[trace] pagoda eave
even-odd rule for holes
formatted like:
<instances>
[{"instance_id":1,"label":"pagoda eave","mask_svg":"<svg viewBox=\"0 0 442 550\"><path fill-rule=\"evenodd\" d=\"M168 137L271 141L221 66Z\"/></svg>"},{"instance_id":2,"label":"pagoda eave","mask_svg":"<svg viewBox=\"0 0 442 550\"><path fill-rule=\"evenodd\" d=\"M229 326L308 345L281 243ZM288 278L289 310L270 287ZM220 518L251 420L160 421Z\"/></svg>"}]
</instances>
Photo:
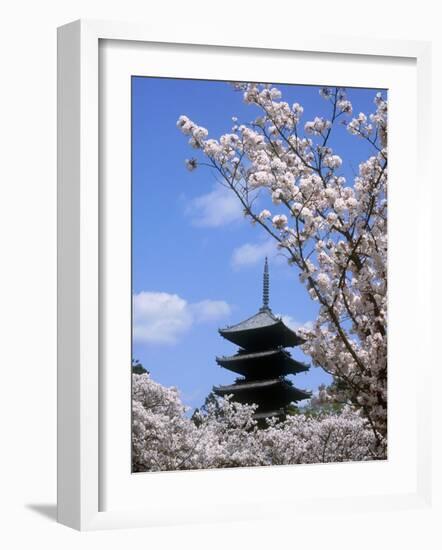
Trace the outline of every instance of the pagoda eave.
<instances>
[{"instance_id":1,"label":"pagoda eave","mask_svg":"<svg viewBox=\"0 0 442 550\"><path fill-rule=\"evenodd\" d=\"M287 403L300 401L311 397L311 393L297 388L287 381L278 377L277 379L249 381L251 380L242 381L238 381L234 384L226 386L222 386L214 387L213 390L216 395L223 396L232 394L237 399L243 399L246 401L253 395L258 402L264 397L271 394L273 396L277 395Z\"/></svg>"},{"instance_id":2,"label":"pagoda eave","mask_svg":"<svg viewBox=\"0 0 442 550\"><path fill-rule=\"evenodd\" d=\"M285 381L278 378L268 379L252 381L244 380L239 380L231 385L214 387L214 390L221 391L225 393L232 391L242 391L252 389L257 389L273 387L287 387L290 385Z\"/></svg>"},{"instance_id":3,"label":"pagoda eave","mask_svg":"<svg viewBox=\"0 0 442 550\"><path fill-rule=\"evenodd\" d=\"M217 364L226 369L243 375L255 378L264 378L269 368L269 360L271 361L273 375L279 376L289 374L295 374L309 370L309 366L293 359L288 352L282 349L274 350L249 353L239 353L233 356L228 356L216 357Z\"/></svg>"},{"instance_id":4,"label":"pagoda eave","mask_svg":"<svg viewBox=\"0 0 442 550\"><path fill-rule=\"evenodd\" d=\"M222 337L242 348L246 348L250 350L260 350L267 349L271 347L290 347L299 346L306 341L281 323L281 325L276 324L269 327L262 327L253 329L241 330L219 329L219 332Z\"/></svg>"},{"instance_id":5,"label":"pagoda eave","mask_svg":"<svg viewBox=\"0 0 442 550\"><path fill-rule=\"evenodd\" d=\"M268 306L263 306L255 315L235 325L224 328L219 330L220 335L231 342L251 351L280 347L289 347L298 346L306 341L298 335L291 329L285 325L282 319L274 314Z\"/></svg>"},{"instance_id":6,"label":"pagoda eave","mask_svg":"<svg viewBox=\"0 0 442 550\"><path fill-rule=\"evenodd\" d=\"M256 380L264 377L267 366L260 368L255 365L251 365L249 369L247 365L227 365L219 364L220 367L225 369L231 371L248 378L251 380ZM283 365L279 368L276 366L272 367L272 374L277 376L294 375L307 371L308 367L302 369L294 367L290 365Z\"/></svg>"}]
</instances>

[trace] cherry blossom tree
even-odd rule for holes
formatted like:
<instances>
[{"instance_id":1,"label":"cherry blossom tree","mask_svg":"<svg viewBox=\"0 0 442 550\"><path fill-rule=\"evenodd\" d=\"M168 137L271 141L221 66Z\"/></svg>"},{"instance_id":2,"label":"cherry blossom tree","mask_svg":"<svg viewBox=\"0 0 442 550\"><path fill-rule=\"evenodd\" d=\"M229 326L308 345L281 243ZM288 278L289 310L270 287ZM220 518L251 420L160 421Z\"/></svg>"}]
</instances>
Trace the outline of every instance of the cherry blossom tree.
<instances>
[{"instance_id":1,"label":"cherry blossom tree","mask_svg":"<svg viewBox=\"0 0 442 550\"><path fill-rule=\"evenodd\" d=\"M255 406L238 404L228 399L217 398L208 402L204 410L197 413L198 418L190 419L185 416L185 409L175 388L166 388L153 381L148 374L133 374L133 410L132 455L133 470L137 472L148 471L177 470L311 463L335 462L378 459L384 456L375 439L366 419L347 406L340 414L327 414L311 417L302 414L289 417L283 422L269 422L267 429L259 429L253 417Z\"/></svg>"},{"instance_id":2,"label":"cherry blossom tree","mask_svg":"<svg viewBox=\"0 0 442 550\"><path fill-rule=\"evenodd\" d=\"M193 446L195 430L191 423L184 417L185 409L179 398L178 391L174 388L166 388L152 381L148 374L133 374L132 405L132 465L134 471L178 470L182 468L194 452Z\"/></svg>"},{"instance_id":3,"label":"cherry blossom tree","mask_svg":"<svg viewBox=\"0 0 442 550\"><path fill-rule=\"evenodd\" d=\"M312 329L304 333L306 340L303 350L312 357L314 363L333 376L334 382L329 388L321 390L321 399L350 405L367 419L380 450L385 447L387 431L387 108L387 101L380 92L375 95L373 112L353 115L353 106L343 88L321 88L320 93L329 106L329 115L302 122L303 108L299 103L289 104L282 99L280 90L267 84L238 83L233 87L242 93L244 102L259 109L260 115L248 123L238 124L235 118L232 131L215 139L209 137L208 130L183 115L176 122L200 157L186 160L186 167L191 171L200 166L210 167L221 184L229 188L241 204L245 215L272 238L291 264L298 269L300 280L313 300L319 303L319 315ZM372 150L352 181L348 182L342 174L345 155L340 156L331 147L333 132L341 122L356 139L364 140ZM268 208L261 208L267 199Z\"/></svg>"}]
</instances>

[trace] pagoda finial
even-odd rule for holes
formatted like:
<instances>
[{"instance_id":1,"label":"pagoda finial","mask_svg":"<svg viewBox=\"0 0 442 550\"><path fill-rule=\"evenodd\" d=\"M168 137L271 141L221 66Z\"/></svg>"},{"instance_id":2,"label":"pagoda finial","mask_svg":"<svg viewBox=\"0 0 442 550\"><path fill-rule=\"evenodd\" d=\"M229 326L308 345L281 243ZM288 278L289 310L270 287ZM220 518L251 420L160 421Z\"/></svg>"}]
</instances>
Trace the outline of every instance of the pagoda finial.
<instances>
[{"instance_id":1,"label":"pagoda finial","mask_svg":"<svg viewBox=\"0 0 442 550\"><path fill-rule=\"evenodd\" d=\"M269 274L268 263L268 259L266 256L265 260L263 278L263 300L262 309L269 309Z\"/></svg>"}]
</instances>

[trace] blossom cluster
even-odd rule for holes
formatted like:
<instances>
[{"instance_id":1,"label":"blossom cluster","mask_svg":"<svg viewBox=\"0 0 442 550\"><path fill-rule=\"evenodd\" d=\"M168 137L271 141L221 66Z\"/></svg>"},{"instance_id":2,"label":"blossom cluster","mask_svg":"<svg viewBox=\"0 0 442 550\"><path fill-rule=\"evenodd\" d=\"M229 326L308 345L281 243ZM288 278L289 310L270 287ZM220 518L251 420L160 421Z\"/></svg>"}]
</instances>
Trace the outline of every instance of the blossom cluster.
<instances>
[{"instance_id":1,"label":"blossom cluster","mask_svg":"<svg viewBox=\"0 0 442 550\"><path fill-rule=\"evenodd\" d=\"M249 123L234 126L231 133L223 135L218 139L209 138L208 131L185 116L180 116L177 125L188 136L191 146L200 150L204 159L236 196L246 216L275 240L276 245L298 269L300 280L313 300L319 303L319 315L312 329L305 333L306 342L303 351L311 356L315 365L320 366L334 377L333 398L356 407L369 422L378 441L382 445L387 433L387 165L388 105L383 93L375 94L373 112L353 115L354 107L344 90L339 88L321 88L320 93L330 108L329 117L319 116L302 123L303 107L297 103L289 105L276 87L267 84L241 83L234 87L242 92L244 102L260 109L260 115ZM361 162L353 179L347 182L342 170L346 158L333 150L333 131L341 121L350 134L366 141L372 152ZM263 208L256 209L267 193L268 200Z\"/></svg>"},{"instance_id":2,"label":"blossom cluster","mask_svg":"<svg viewBox=\"0 0 442 550\"><path fill-rule=\"evenodd\" d=\"M133 471L147 471L176 470L332 462L369 460L385 458L385 449L379 449L372 432L363 418L353 410L348 407L339 414L328 414L312 417L302 414L290 416L283 422L269 422L268 428L258 428L253 416L256 406L238 404L228 399L214 398L208 402L203 410L195 413L192 419L185 417L185 409L175 388L166 388L153 381L148 374L133 374L133 409L132 454Z\"/></svg>"}]
</instances>

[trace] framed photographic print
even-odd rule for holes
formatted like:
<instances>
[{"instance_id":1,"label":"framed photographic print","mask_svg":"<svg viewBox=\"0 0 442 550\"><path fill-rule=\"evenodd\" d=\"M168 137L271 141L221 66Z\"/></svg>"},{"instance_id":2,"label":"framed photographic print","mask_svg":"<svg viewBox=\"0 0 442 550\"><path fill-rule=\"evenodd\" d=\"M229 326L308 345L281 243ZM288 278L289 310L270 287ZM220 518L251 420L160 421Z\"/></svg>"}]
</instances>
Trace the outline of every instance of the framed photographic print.
<instances>
[{"instance_id":1,"label":"framed photographic print","mask_svg":"<svg viewBox=\"0 0 442 550\"><path fill-rule=\"evenodd\" d=\"M428 115L425 83L429 73L429 46L425 43L331 39L313 41L297 37L292 43L264 44L260 42L199 38L190 44L179 32L170 36L134 25L81 21L59 28L59 522L81 529L282 516L285 510L317 510L338 502L340 507L371 509L425 505L430 493L428 402L424 392L429 375L429 348L415 332L415 319L428 324L430 274L428 247L422 244L429 221L425 212L419 213L418 230L411 232L409 214L419 194L421 204L429 203L431 187L415 184L416 166L425 166ZM406 252L418 249L419 261L410 266ZM414 371L415 364L425 363L417 380Z\"/></svg>"}]
</instances>

